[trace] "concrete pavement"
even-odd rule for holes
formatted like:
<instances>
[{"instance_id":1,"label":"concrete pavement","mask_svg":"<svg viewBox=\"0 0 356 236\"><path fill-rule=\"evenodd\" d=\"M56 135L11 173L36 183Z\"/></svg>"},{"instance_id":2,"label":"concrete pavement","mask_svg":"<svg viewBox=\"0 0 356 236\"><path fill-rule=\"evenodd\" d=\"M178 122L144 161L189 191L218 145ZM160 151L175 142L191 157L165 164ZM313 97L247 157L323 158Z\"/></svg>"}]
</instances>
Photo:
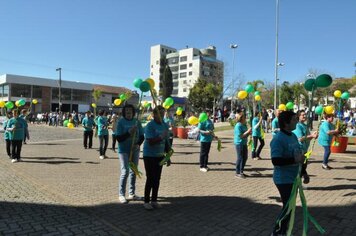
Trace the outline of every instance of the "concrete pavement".
<instances>
[{"instance_id":1,"label":"concrete pavement","mask_svg":"<svg viewBox=\"0 0 356 236\"><path fill-rule=\"evenodd\" d=\"M199 153L199 143L193 140L174 140L174 154L172 167L164 167L159 194L163 208L152 212L144 211L141 202L133 202L123 205L118 202L119 161L116 154L111 150L107 151L109 159L99 160L97 151L98 141L94 141L94 149L84 149L81 141L82 131L34 125L30 126L31 140L28 144L23 146L23 162L12 164L7 158L4 143L0 140L0 177L1 181L0 204L0 235L7 235L229 235L269 235L280 208L279 195L272 181L272 166L269 156L270 133L266 137L266 145L262 153L263 160L255 161L248 159L245 173L250 176L245 179L234 178L236 155L232 140L232 130L216 133L223 139L223 149L218 153L215 142L211 148L210 165L211 170L207 173L200 172L198 163ZM330 165L335 169L327 171L321 169L322 149L317 145L308 170L311 175L311 181L305 193L307 198L310 212L327 231L325 235L353 235L356 231L355 197L356 193L356 146L349 146L346 154L332 154ZM301 235L302 213L298 207L294 235ZM137 194L143 196L145 177L137 180ZM310 223L309 235L320 235ZM139 169L144 173L143 161L140 160Z\"/></svg>"}]
</instances>

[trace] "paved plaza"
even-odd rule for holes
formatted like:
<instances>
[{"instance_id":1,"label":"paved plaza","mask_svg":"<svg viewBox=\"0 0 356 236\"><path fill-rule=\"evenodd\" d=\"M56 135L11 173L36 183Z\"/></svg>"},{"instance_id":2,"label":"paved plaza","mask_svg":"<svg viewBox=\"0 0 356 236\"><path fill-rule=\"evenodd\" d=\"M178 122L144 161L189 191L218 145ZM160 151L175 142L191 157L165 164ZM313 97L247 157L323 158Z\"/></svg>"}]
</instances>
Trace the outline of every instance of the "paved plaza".
<instances>
[{"instance_id":1,"label":"paved plaza","mask_svg":"<svg viewBox=\"0 0 356 236\"><path fill-rule=\"evenodd\" d=\"M275 220L281 208L278 192L272 181L273 167L270 158L269 144L271 140L271 134L266 134L266 145L262 153L263 160L254 161L249 156L245 172L249 176L245 179L239 179L235 177L236 152L233 143L233 130L215 133L222 138L223 146L221 152L217 152L217 143L213 142L210 157L210 172L204 173L199 171L199 143L193 140L174 139L173 165L163 169L159 195L163 208L148 212L143 207L141 202L119 203L118 196L119 163L117 154L108 148L108 159L100 160L98 150L98 140L94 139L94 149L84 149L82 143L82 131L78 129L57 128L40 125L30 125L31 139L27 145L23 145L22 162L12 164L6 154L3 136L0 140L0 235L257 235L270 235ZM330 171L321 169L322 150L317 144L308 169L312 179L305 192L310 212L327 232L323 235L356 235L356 145L349 145L346 154L332 154L330 165L335 168ZM294 235L302 235L302 213L299 200L298 205ZM145 177L137 180L137 194L143 196ZM310 222L308 235L320 235ZM139 169L144 173L143 161L140 160Z\"/></svg>"}]
</instances>

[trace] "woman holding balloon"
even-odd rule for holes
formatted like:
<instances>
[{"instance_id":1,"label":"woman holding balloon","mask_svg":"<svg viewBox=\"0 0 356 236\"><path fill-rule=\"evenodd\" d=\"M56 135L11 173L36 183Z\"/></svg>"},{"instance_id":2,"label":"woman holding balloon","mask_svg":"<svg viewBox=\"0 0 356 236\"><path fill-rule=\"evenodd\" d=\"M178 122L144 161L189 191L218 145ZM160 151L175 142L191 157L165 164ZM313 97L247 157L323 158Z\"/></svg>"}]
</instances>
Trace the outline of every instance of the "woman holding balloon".
<instances>
[{"instance_id":1,"label":"woman holding balloon","mask_svg":"<svg viewBox=\"0 0 356 236\"><path fill-rule=\"evenodd\" d=\"M201 142L200 151L200 171L202 172L206 172L209 170L208 165L209 154L211 146L212 141L214 137L214 132L213 134L214 129L214 125L210 119L209 120L210 112L208 111L205 113L201 113L199 117L199 122L198 128L200 135L200 144Z\"/></svg>"},{"instance_id":2,"label":"woman holding balloon","mask_svg":"<svg viewBox=\"0 0 356 236\"><path fill-rule=\"evenodd\" d=\"M106 116L106 112L104 110L100 110L98 114L97 124L98 130L99 144L100 142L99 150L100 154L99 158L103 160L106 156L106 152L108 144L108 125L108 120Z\"/></svg>"}]
</instances>

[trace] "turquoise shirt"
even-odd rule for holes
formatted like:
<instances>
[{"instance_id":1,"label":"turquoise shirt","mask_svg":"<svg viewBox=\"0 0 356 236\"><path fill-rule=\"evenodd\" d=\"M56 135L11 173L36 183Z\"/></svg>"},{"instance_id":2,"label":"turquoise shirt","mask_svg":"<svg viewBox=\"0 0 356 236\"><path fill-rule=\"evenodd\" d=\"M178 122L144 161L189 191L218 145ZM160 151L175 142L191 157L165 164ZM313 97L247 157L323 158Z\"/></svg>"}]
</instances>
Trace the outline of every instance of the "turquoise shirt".
<instances>
[{"instance_id":1,"label":"turquoise shirt","mask_svg":"<svg viewBox=\"0 0 356 236\"><path fill-rule=\"evenodd\" d=\"M82 121L82 125L84 126L84 130L87 131L92 131L94 124L94 119L91 117L85 117Z\"/></svg>"},{"instance_id":2,"label":"turquoise shirt","mask_svg":"<svg viewBox=\"0 0 356 236\"><path fill-rule=\"evenodd\" d=\"M247 131L247 127L246 124L243 124L239 122L235 125L234 130L234 144L237 145L247 145L247 137L243 138L241 138L241 135L245 133Z\"/></svg>"},{"instance_id":3,"label":"turquoise shirt","mask_svg":"<svg viewBox=\"0 0 356 236\"><path fill-rule=\"evenodd\" d=\"M198 130L208 131L212 131L214 130L214 126L211 120L209 119L206 120L206 121L199 123L198 127L200 129ZM210 134L206 134L200 133L200 142L212 142L213 138L213 136L209 133Z\"/></svg>"},{"instance_id":4,"label":"turquoise shirt","mask_svg":"<svg viewBox=\"0 0 356 236\"><path fill-rule=\"evenodd\" d=\"M97 118L98 132L98 136L107 135L108 135L108 121L106 117L99 116L98 120Z\"/></svg>"},{"instance_id":5,"label":"turquoise shirt","mask_svg":"<svg viewBox=\"0 0 356 236\"><path fill-rule=\"evenodd\" d=\"M272 130L281 128L279 126L278 119L279 118L275 117L272 122L271 124L272 128ZM273 131L272 134L275 135L280 131Z\"/></svg>"},{"instance_id":6,"label":"turquoise shirt","mask_svg":"<svg viewBox=\"0 0 356 236\"><path fill-rule=\"evenodd\" d=\"M254 117L252 121L252 136L255 137L261 137L261 124L256 128L254 128L258 123L260 119L259 117Z\"/></svg>"},{"instance_id":7,"label":"turquoise shirt","mask_svg":"<svg viewBox=\"0 0 356 236\"><path fill-rule=\"evenodd\" d=\"M10 140L11 138L11 132L6 130L6 125L7 127L8 120L5 120L3 124L3 127L5 131L4 134L4 139L6 140Z\"/></svg>"},{"instance_id":8,"label":"turquoise shirt","mask_svg":"<svg viewBox=\"0 0 356 236\"><path fill-rule=\"evenodd\" d=\"M274 135L270 144L271 152L271 158L294 158L294 153L301 153L303 149L301 149L297 138L293 132L289 135L283 132L278 132L275 136ZM292 165L278 166L274 166L273 180L275 184L292 184L297 176L299 168L299 164L290 164Z\"/></svg>"},{"instance_id":9,"label":"turquoise shirt","mask_svg":"<svg viewBox=\"0 0 356 236\"><path fill-rule=\"evenodd\" d=\"M11 140L23 140L25 136L25 129L27 124L25 120L23 118L17 117L19 118L11 118L7 123L6 129L10 129L15 128L11 131L9 131Z\"/></svg>"},{"instance_id":10,"label":"turquoise shirt","mask_svg":"<svg viewBox=\"0 0 356 236\"><path fill-rule=\"evenodd\" d=\"M166 139L160 141L160 142L153 145L149 144L148 140L146 139L156 138L163 134L164 130L168 132L168 127L164 122L160 124L153 120L151 120L146 126L144 132L145 138L143 150L143 156L146 157L163 157L165 154L165 145Z\"/></svg>"},{"instance_id":11,"label":"turquoise shirt","mask_svg":"<svg viewBox=\"0 0 356 236\"><path fill-rule=\"evenodd\" d=\"M334 126L333 124L326 121L323 121L321 125L319 130L318 143L322 146L330 146L332 141L333 135L328 135L327 133L332 130L334 130Z\"/></svg>"},{"instance_id":12,"label":"turquoise shirt","mask_svg":"<svg viewBox=\"0 0 356 236\"><path fill-rule=\"evenodd\" d=\"M136 125L137 127L137 131L136 133L134 142L137 143L139 139L140 136L144 135L144 132L141 123L136 119L128 120L123 117L121 118L120 118L117 124L115 134L119 136L128 133L129 129L134 126ZM118 152L121 153L130 153L132 144L132 136L129 136L125 141L121 142L119 142L118 148Z\"/></svg>"},{"instance_id":13,"label":"turquoise shirt","mask_svg":"<svg viewBox=\"0 0 356 236\"><path fill-rule=\"evenodd\" d=\"M299 139L303 137L308 136L310 133L308 129L307 130L307 125L301 122L298 122L296 126L296 129L292 131L297 137ZM305 141L299 142L300 146L303 150L305 154L307 152L310 144L310 140L308 139L303 140Z\"/></svg>"}]
</instances>

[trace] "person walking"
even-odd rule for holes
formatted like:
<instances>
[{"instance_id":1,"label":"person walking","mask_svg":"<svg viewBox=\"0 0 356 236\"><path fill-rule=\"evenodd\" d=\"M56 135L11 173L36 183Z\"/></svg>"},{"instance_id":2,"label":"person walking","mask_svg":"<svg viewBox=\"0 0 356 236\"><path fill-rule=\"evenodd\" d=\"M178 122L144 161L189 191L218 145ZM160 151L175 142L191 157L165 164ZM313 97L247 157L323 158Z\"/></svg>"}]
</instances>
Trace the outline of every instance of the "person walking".
<instances>
[{"instance_id":1,"label":"person walking","mask_svg":"<svg viewBox=\"0 0 356 236\"><path fill-rule=\"evenodd\" d=\"M279 124L279 118L278 118L279 116L282 112L282 110L277 109L275 113L275 117L272 121L271 126L273 136L277 134L278 133L280 129Z\"/></svg>"},{"instance_id":2,"label":"person walking","mask_svg":"<svg viewBox=\"0 0 356 236\"><path fill-rule=\"evenodd\" d=\"M92 147L93 132L93 128L95 125L94 120L91 116L91 111L87 111L85 115L85 116L82 121L82 125L84 129L83 140L83 144L85 149L89 148L90 150ZM89 141L89 147L88 144L88 139Z\"/></svg>"},{"instance_id":3,"label":"person walking","mask_svg":"<svg viewBox=\"0 0 356 236\"><path fill-rule=\"evenodd\" d=\"M255 115L252 121L252 131L253 143L252 156L253 160L260 160L262 159L260 156L263 146L264 148L265 143L261 133L262 125L262 115L261 117L258 111L256 111L254 115ZM257 149L258 141L260 143L258 148Z\"/></svg>"},{"instance_id":4,"label":"person walking","mask_svg":"<svg viewBox=\"0 0 356 236\"><path fill-rule=\"evenodd\" d=\"M14 110L13 111L13 116L8 122L6 128L6 130L10 132L11 146L12 147L11 152L12 163L18 162L21 161L21 152L22 144L25 134L25 126L26 128L25 120L19 117L18 110L16 109Z\"/></svg>"},{"instance_id":5,"label":"person walking","mask_svg":"<svg viewBox=\"0 0 356 236\"><path fill-rule=\"evenodd\" d=\"M299 167L304 161L305 156L303 154L296 135L291 131L295 130L298 119L296 115L293 111L285 111L279 115L278 123L279 122L280 131L274 135L270 144L271 152L271 159L274 167L273 176L273 180L280 194L283 205L280 215L281 217L290 197L292 190L294 181L298 174ZM290 213L282 219L280 223L275 223L272 235L274 236L281 235L286 235L290 218Z\"/></svg>"},{"instance_id":6,"label":"person walking","mask_svg":"<svg viewBox=\"0 0 356 236\"><path fill-rule=\"evenodd\" d=\"M23 119L25 123L24 134L23 144L27 144L26 142L26 138L28 141L30 138L28 127L28 124L26 120L27 116L27 111L26 109L22 109L21 111L21 115L18 116Z\"/></svg>"},{"instance_id":7,"label":"person walking","mask_svg":"<svg viewBox=\"0 0 356 236\"><path fill-rule=\"evenodd\" d=\"M212 121L210 119L210 113L208 110L206 113L208 117L206 121L202 122L199 123L198 126L200 142L200 171L203 172L208 172L209 169L208 164L209 154L211 146L212 141L214 137L213 133L214 129L214 125Z\"/></svg>"},{"instance_id":8,"label":"person walking","mask_svg":"<svg viewBox=\"0 0 356 236\"><path fill-rule=\"evenodd\" d=\"M251 128L248 129L246 123L246 118L244 114L237 114L236 122L237 120L237 122L234 128L234 143L237 155L236 168L236 177L241 178L245 178L244 172L244 168L248 157L247 138L251 133Z\"/></svg>"},{"instance_id":9,"label":"person walking","mask_svg":"<svg viewBox=\"0 0 356 236\"><path fill-rule=\"evenodd\" d=\"M313 134L311 134L309 129L305 123L307 120L306 114L304 110L300 110L297 114L299 122L297 123L296 128L293 132L297 137L301 148L303 151L303 155L307 153L310 143L311 139L315 138L319 137L318 136L317 132L313 132ZM303 182L304 184L308 184L310 182L310 178L306 170L307 168L307 162L304 162L302 166L301 173L301 177L303 177Z\"/></svg>"},{"instance_id":10,"label":"person walking","mask_svg":"<svg viewBox=\"0 0 356 236\"><path fill-rule=\"evenodd\" d=\"M146 210L151 210L155 208L160 208L162 207L157 201L158 194L160 182L162 167L160 163L164 158L165 152L169 151L168 149L170 148L168 138L168 126L163 122L163 118L165 110L161 105L154 107L153 114L153 119L146 125L144 133L145 137L143 151L143 156L146 174L146 178L144 200L144 205L143 205ZM152 196L150 196L152 191Z\"/></svg>"},{"instance_id":11,"label":"person walking","mask_svg":"<svg viewBox=\"0 0 356 236\"><path fill-rule=\"evenodd\" d=\"M127 200L142 200L142 198L137 196L135 192L136 175L129 166L129 162L132 161L138 167L139 160L140 146L144 140L144 132L140 121L135 118L135 110L134 106L130 104L126 104L123 108L122 113L122 117L118 120L115 132L118 143L118 155L120 162L121 169L121 173L119 183L119 201L122 203L127 203ZM129 176L129 193L128 198L125 198L126 188L126 184Z\"/></svg>"},{"instance_id":12,"label":"person walking","mask_svg":"<svg viewBox=\"0 0 356 236\"><path fill-rule=\"evenodd\" d=\"M4 131L4 139L6 143L6 150L7 154L10 159L12 158L11 151L11 132L6 129L7 125L7 124L12 117L12 113L13 112L9 111L6 114L6 118L8 118L4 121L3 125Z\"/></svg>"},{"instance_id":13,"label":"person walking","mask_svg":"<svg viewBox=\"0 0 356 236\"><path fill-rule=\"evenodd\" d=\"M328 165L329 159L331 152L331 144L333 136L335 136L339 134L339 130L335 128L333 124L332 123L334 119L334 114L325 114L324 117L325 121L323 121L320 127L319 132L318 142L324 149L322 168L326 170L331 170L332 168Z\"/></svg>"},{"instance_id":14,"label":"person walking","mask_svg":"<svg viewBox=\"0 0 356 236\"><path fill-rule=\"evenodd\" d=\"M106 154L106 152L108 144L108 121L106 116L106 112L104 110L100 110L98 114L97 124L98 130L99 144L100 142L99 150L100 154L99 158L103 160L104 159L107 157Z\"/></svg>"}]
</instances>

